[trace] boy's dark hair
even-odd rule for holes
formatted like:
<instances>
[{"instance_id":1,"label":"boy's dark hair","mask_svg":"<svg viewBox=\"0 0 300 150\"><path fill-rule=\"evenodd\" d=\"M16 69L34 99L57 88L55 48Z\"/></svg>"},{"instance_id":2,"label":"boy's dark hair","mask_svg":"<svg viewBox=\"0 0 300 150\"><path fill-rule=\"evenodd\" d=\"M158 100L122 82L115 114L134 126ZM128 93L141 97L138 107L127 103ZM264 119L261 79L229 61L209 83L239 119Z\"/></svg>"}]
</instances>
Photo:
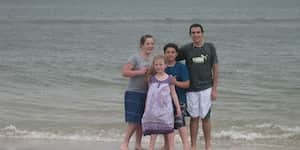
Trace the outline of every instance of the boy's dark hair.
<instances>
[{"instance_id":1,"label":"boy's dark hair","mask_svg":"<svg viewBox=\"0 0 300 150\"><path fill-rule=\"evenodd\" d=\"M177 51L175 52L178 52L178 48L177 44L173 43L169 43L165 45L163 49L165 54L166 49L169 48L173 48Z\"/></svg>"},{"instance_id":2,"label":"boy's dark hair","mask_svg":"<svg viewBox=\"0 0 300 150\"><path fill-rule=\"evenodd\" d=\"M194 23L196 24L192 24L189 29L189 33L191 36L191 29L195 27L200 27L202 33L204 33L204 30L202 25L200 24Z\"/></svg>"}]
</instances>

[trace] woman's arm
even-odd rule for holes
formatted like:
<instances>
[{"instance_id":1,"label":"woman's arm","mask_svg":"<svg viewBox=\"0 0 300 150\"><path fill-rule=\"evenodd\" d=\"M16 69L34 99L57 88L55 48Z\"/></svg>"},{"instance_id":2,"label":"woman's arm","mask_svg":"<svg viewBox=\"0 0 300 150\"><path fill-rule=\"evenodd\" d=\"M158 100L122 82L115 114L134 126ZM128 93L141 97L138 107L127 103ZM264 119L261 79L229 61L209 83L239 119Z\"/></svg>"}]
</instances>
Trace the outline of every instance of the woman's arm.
<instances>
[{"instance_id":1,"label":"woman's arm","mask_svg":"<svg viewBox=\"0 0 300 150\"><path fill-rule=\"evenodd\" d=\"M133 70L134 66L133 64L129 63L128 63L124 65L122 69L122 75L125 77L133 77L138 75L142 75L146 74L147 70L147 67L144 67L138 70Z\"/></svg>"}]
</instances>

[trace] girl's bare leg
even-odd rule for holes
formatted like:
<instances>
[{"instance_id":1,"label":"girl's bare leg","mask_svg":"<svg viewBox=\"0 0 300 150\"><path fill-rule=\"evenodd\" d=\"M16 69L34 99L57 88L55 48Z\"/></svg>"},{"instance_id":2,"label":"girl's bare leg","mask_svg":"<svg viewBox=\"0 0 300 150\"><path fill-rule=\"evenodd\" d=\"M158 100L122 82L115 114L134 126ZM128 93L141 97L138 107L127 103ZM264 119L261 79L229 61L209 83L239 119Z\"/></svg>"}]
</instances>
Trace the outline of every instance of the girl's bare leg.
<instances>
[{"instance_id":1,"label":"girl's bare leg","mask_svg":"<svg viewBox=\"0 0 300 150\"><path fill-rule=\"evenodd\" d=\"M169 149L168 144L168 139L167 135L164 134L163 136L164 138L164 145L159 149L162 150L168 150Z\"/></svg>"},{"instance_id":2,"label":"girl's bare leg","mask_svg":"<svg viewBox=\"0 0 300 150\"><path fill-rule=\"evenodd\" d=\"M154 150L155 148L155 144L157 136L156 134L152 134L150 137L150 141L149 150Z\"/></svg>"},{"instance_id":3,"label":"girl's bare leg","mask_svg":"<svg viewBox=\"0 0 300 150\"><path fill-rule=\"evenodd\" d=\"M120 147L120 150L128 150L128 146L130 139L137 127L137 126L136 124L128 123L128 124L125 135L124 139Z\"/></svg>"},{"instance_id":4,"label":"girl's bare leg","mask_svg":"<svg viewBox=\"0 0 300 150\"><path fill-rule=\"evenodd\" d=\"M175 149L175 145L174 136L175 136L174 132L167 134L168 140L168 144L169 150L174 150Z\"/></svg>"},{"instance_id":5,"label":"girl's bare leg","mask_svg":"<svg viewBox=\"0 0 300 150\"><path fill-rule=\"evenodd\" d=\"M188 140L187 128L184 126L178 129L179 133L180 136L183 144L183 150L190 150L190 146Z\"/></svg>"}]
</instances>

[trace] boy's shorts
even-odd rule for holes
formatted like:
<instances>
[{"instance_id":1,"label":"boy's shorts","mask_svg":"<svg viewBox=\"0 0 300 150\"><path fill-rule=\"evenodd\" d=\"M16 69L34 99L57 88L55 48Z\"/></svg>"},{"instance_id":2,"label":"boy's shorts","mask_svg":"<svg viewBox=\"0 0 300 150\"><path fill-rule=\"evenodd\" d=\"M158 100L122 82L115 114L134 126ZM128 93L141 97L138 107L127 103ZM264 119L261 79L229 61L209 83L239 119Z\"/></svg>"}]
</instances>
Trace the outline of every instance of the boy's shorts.
<instances>
[{"instance_id":1,"label":"boy's shorts","mask_svg":"<svg viewBox=\"0 0 300 150\"><path fill-rule=\"evenodd\" d=\"M180 104L181 114L181 116L180 117L176 117L176 110L174 113L175 117L174 126L175 129L178 129L185 126L186 125L185 120L185 116L187 115L186 112L186 104Z\"/></svg>"},{"instance_id":2,"label":"boy's shorts","mask_svg":"<svg viewBox=\"0 0 300 150\"><path fill-rule=\"evenodd\" d=\"M200 91L192 92L187 92L187 110L191 117L199 117L202 119L209 117L210 117L211 107L212 104L211 99L211 88L208 88L208 89Z\"/></svg>"}]
</instances>

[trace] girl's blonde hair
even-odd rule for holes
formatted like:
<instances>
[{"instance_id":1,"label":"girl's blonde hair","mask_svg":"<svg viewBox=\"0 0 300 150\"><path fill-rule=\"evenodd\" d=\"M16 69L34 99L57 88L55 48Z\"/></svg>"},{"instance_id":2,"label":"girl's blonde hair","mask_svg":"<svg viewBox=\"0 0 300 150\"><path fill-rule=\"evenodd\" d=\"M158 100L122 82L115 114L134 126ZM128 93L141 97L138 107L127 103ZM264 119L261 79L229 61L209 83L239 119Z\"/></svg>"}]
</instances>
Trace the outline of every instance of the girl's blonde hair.
<instances>
[{"instance_id":1,"label":"girl's blonde hair","mask_svg":"<svg viewBox=\"0 0 300 150\"><path fill-rule=\"evenodd\" d=\"M163 55L158 55L154 56L152 63L147 73L147 79L151 76L155 74L156 74L156 72L154 66L155 61L160 59L164 61L165 64L167 64L167 60L165 56Z\"/></svg>"}]
</instances>

